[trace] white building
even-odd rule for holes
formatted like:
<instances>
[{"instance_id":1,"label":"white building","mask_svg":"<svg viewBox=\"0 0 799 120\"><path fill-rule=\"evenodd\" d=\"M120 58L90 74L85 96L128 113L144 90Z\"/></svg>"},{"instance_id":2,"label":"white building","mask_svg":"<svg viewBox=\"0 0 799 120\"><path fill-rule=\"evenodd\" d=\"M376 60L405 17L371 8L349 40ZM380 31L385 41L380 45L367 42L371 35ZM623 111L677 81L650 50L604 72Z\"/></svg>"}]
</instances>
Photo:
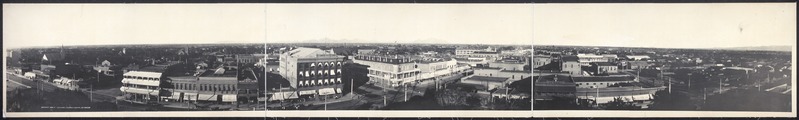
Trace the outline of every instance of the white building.
<instances>
[{"instance_id":1,"label":"white building","mask_svg":"<svg viewBox=\"0 0 799 120\"><path fill-rule=\"evenodd\" d=\"M136 71L131 71L123 74L122 87L119 88L127 97L128 95L128 100L139 102L154 101L159 101L160 89L161 91L160 84L163 77L162 73L158 72Z\"/></svg>"},{"instance_id":2,"label":"white building","mask_svg":"<svg viewBox=\"0 0 799 120\"><path fill-rule=\"evenodd\" d=\"M369 55L362 55L360 56L356 56L353 62L356 63L369 66L368 69L369 72L367 76L370 78L370 82L375 82L377 86L386 87L397 87L401 84L418 80L420 80L423 78L420 78L421 71L418 67L418 63L415 63L411 58L403 56L391 56Z\"/></svg>"}]
</instances>

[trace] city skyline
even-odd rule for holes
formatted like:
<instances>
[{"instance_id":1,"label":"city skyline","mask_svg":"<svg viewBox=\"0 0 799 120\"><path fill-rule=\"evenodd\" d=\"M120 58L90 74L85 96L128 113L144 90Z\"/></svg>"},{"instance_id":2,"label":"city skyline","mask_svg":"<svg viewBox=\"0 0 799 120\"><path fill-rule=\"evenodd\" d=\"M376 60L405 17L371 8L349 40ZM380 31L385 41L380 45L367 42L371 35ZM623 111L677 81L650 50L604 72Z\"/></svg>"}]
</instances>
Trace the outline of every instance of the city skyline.
<instances>
[{"instance_id":1,"label":"city skyline","mask_svg":"<svg viewBox=\"0 0 799 120\"><path fill-rule=\"evenodd\" d=\"M675 48L716 48L739 47L772 46L795 46L796 33L796 16L795 5L791 4L758 3L752 4L742 4L730 3L728 4L571 4L567 5L561 4L543 4L534 6L534 39L533 44L538 45L606 46L627 47Z\"/></svg>"}]
</instances>

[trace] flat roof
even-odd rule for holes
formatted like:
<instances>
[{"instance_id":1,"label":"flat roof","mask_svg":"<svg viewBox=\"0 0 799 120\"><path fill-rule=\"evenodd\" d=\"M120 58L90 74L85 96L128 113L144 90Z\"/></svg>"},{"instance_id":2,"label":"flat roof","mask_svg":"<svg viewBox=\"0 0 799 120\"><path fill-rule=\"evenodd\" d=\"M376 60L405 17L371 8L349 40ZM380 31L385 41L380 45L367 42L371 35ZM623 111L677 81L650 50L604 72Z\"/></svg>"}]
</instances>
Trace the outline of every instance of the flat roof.
<instances>
[{"instance_id":1,"label":"flat roof","mask_svg":"<svg viewBox=\"0 0 799 120\"><path fill-rule=\"evenodd\" d=\"M161 72L157 72L141 71L130 71L126 73L123 75L130 76L146 77L159 78L163 75L162 74Z\"/></svg>"},{"instance_id":2,"label":"flat roof","mask_svg":"<svg viewBox=\"0 0 799 120\"><path fill-rule=\"evenodd\" d=\"M504 82L508 80L508 78L506 77L496 77L480 76L474 76L466 79L467 80L483 81L496 82Z\"/></svg>"},{"instance_id":3,"label":"flat roof","mask_svg":"<svg viewBox=\"0 0 799 120\"><path fill-rule=\"evenodd\" d=\"M562 56L561 59L563 61L579 61L579 58L577 56L569 55L567 56Z\"/></svg>"},{"instance_id":4,"label":"flat roof","mask_svg":"<svg viewBox=\"0 0 799 120\"><path fill-rule=\"evenodd\" d=\"M607 62L594 62L591 64L596 64L598 66L617 66L613 63Z\"/></svg>"},{"instance_id":5,"label":"flat roof","mask_svg":"<svg viewBox=\"0 0 799 120\"><path fill-rule=\"evenodd\" d=\"M506 72L521 73L528 73L532 74L532 72L530 71L516 70L502 70L499 72Z\"/></svg>"},{"instance_id":6,"label":"flat roof","mask_svg":"<svg viewBox=\"0 0 799 120\"><path fill-rule=\"evenodd\" d=\"M573 77L571 78L575 81L573 82L603 82L620 81L632 81L634 80L633 77L629 76L580 76L578 77Z\"/></svg>"}]
</instances>

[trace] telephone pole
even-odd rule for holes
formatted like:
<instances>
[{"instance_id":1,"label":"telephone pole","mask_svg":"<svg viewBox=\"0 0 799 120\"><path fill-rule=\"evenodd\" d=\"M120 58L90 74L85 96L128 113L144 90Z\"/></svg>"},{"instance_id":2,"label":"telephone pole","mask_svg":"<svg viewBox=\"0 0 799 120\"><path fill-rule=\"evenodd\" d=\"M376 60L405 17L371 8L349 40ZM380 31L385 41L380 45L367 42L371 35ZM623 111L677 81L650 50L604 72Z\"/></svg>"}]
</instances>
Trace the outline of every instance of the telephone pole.
<instances>
[{"instance_id":1,"label":"telephone pole","mask_svg":"<svg viewBox=\"0 0 799 120\"><path fill-rule=\"evenodd\" d=\"M669 94L673 93L672 92L672 85L671 78L668 78L669 85L668 83Z\"/></svg>"},{"instance_id":2,"label":"telephone pole","mask_svg":"<svg viewBox=\"0 0 799 120\"><path fill-rule=\"evenodd\" d=\"M691 81L692 83L691 79L692 73L688 73L689 78L688 76L689 83L688 81L688 87L691 88Z\"/></svg>"}]
</instances>

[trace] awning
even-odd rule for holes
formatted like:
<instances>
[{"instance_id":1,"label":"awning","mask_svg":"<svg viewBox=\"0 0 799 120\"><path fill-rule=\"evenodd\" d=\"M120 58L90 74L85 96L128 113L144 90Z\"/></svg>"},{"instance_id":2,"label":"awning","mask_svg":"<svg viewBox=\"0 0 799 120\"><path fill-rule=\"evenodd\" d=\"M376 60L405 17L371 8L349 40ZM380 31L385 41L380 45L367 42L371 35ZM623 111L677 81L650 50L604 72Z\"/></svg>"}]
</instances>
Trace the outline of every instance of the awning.
<instances>
[{"instance_id":1,"label":"awning","mask_svg":"<svg viewBox=\"0 0 799 120\"><path fill-rule=\"evenodd\" d=\"M306 90L304 91L299 91L299 94L302 95L312 95L316 94L316 90Z\"/></svg>"},{"instance_id":2,"label":"awning","mask_svg":"<svg viewBox=\"0 0 799 120\"><path fill-rule=\"evenodd\" d=\"M199 101L218 101L218 97L221 95L207 94L199 94ZM233 102L237 101L237 95L233 94L223 94L222 96L221 94L222 100L222 102Z\"/></svg>"},{"instance_id":3,"label":"awning","mask_svg":"<svg viewBox=\"0 0 799 120\"><path fill-rule=\"evenodd\" d=\"M274 93L269 100L272 101L279 100L294 99L298 98L298 95L293 92L281 92L279 93Z\"/></svg>"},{"instance_id":4,"label":"awning","mask_svg":"<svg viewBox=\"0 0 799 120\"><path fill-rule=\"evenodd\" d=\"M159 95L160 92L158 90L144 89L140 88L126 87L122 86L124 87L120 87L120 91L122 91L124 93L133 93L137 94L154 95Z\"/></svg>"},{"instance_id":5,"label":"awning","mask_svg":"<svg viewBox=\"0 0 799 120\"><path fill-rule=\"evenodd\" d=\"M183 97L182 100L185 100L192 101L197 99L197 94L195 93L184 93L182 97ZM181 99L181 95L180 92L173 92L169 99L172 99L177 100Z\"/></svg>"},{"instance_id":6,"label":"awning","mask_svg":"<svg viewBox=\"0 0 799 120\"><path fill-rule=\"evenodd\" d=\"M198 99L197 97L198 101L216 101L217 99L216 95L210 94L199 94Z\"/></svg>"},{"instance_id":7,"label":"awning","mask_svg":"<svg viewBox=\"0 0 799 120\"><path fill-rule=\"evenodd\" d=\"M160 85L160 81L150 80L145 80L129 79L124 79L123 78L122 83L133 84L139 85L154 86L158 86Z\"/></svg>"},{"instance_id":8,"label":"awning","mask_svg":"<svg viewBox=\"0 0 799 120\"><path fill-rule=\"evenodd\" d=\"M324 89L319 89L319 94L321 95L325 95L336 94L335 89L336 88L322 88Z\"/></svg>"},{"instance_id":9,"label":"awning","mask_svg":"<svg viewBox=\"0 0 799 120\"><path fill-rule=\"evenodd\" d=\"M235 94L224 94L226 95L222 95L222 101L225 102L236 102L237 100L237 95Z\"/></svg>"}]
</instances>

